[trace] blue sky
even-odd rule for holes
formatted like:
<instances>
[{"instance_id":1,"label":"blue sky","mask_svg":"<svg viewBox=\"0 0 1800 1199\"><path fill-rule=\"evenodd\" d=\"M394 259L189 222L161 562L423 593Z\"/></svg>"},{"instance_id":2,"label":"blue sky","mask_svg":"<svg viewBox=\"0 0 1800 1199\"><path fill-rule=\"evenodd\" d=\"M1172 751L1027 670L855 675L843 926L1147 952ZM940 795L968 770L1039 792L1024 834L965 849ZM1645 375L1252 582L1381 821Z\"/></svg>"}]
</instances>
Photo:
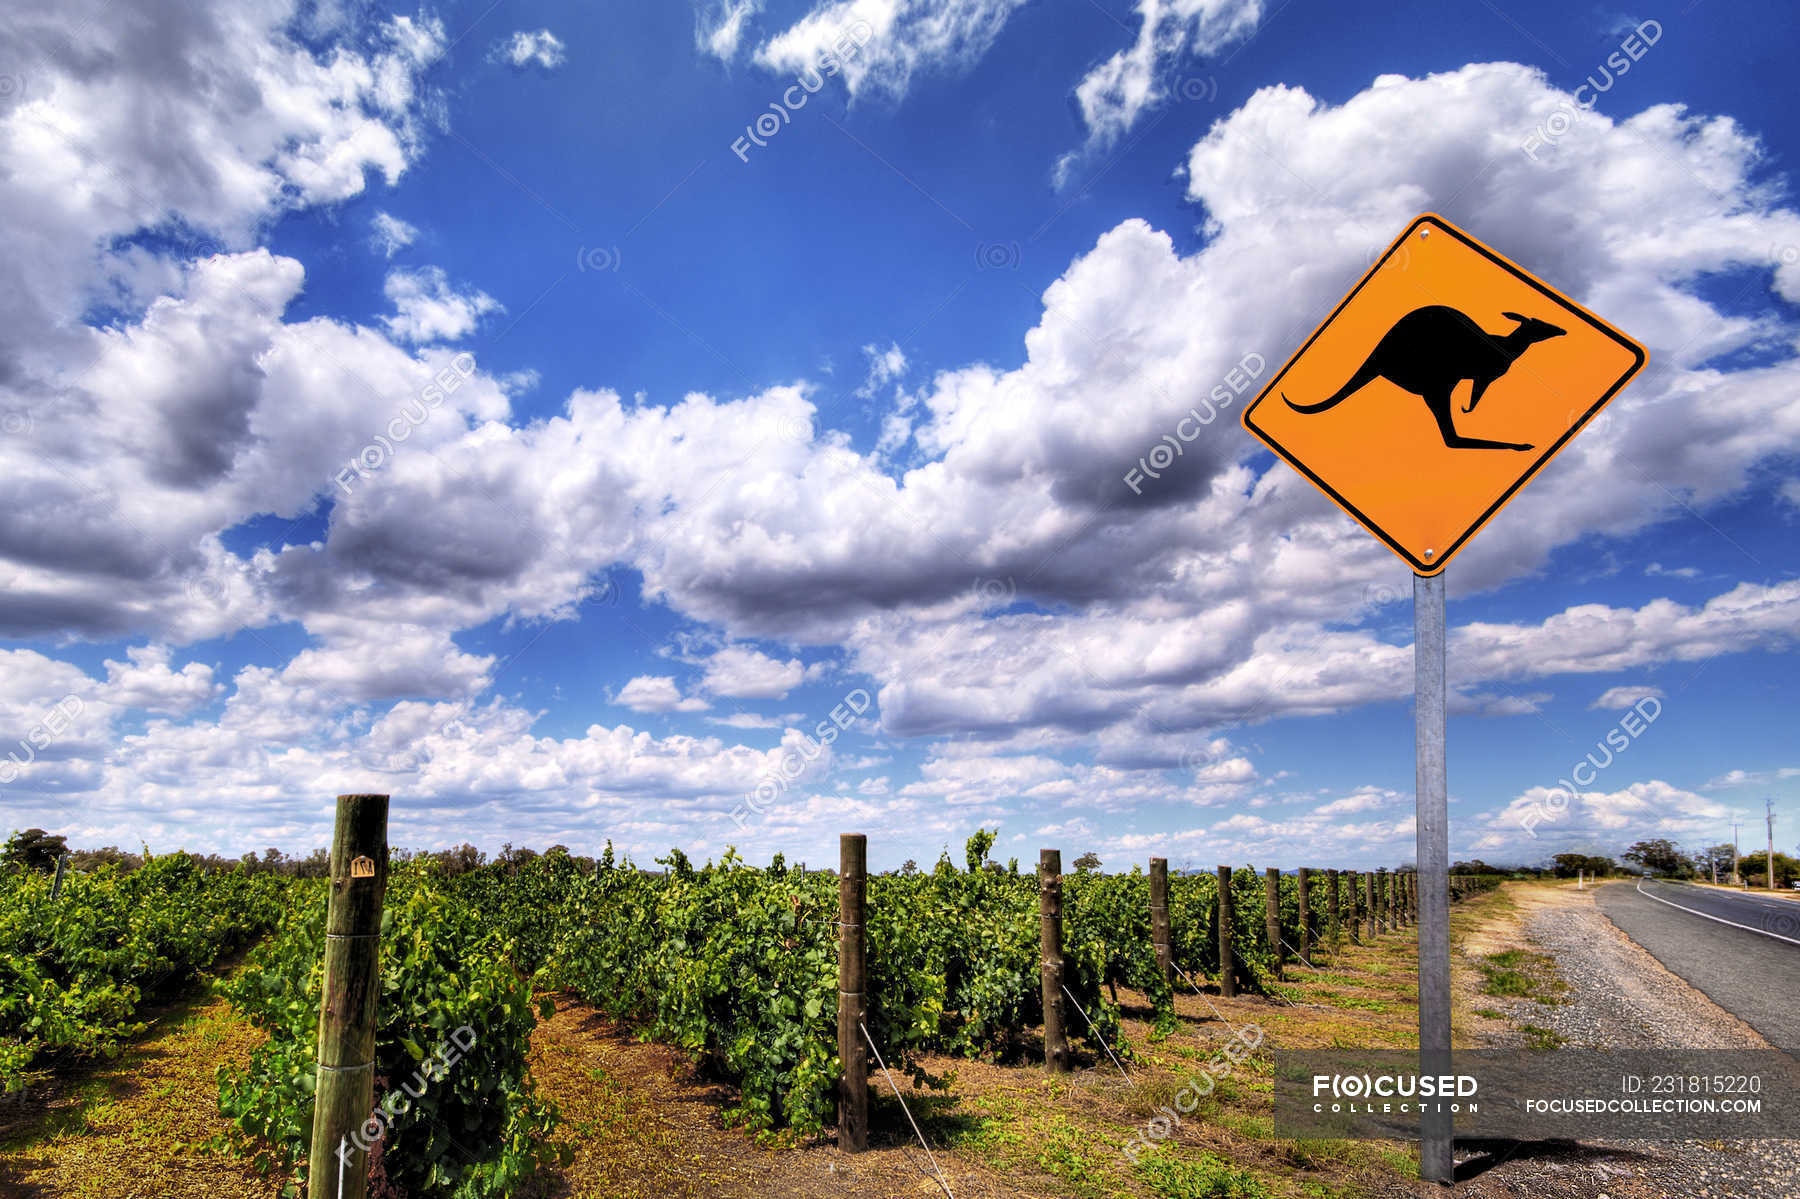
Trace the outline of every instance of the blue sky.
<instances>
[{"instance_id":1,"label":"blue sky","mask_svg":"<svg viewBox=\"0 0 1800 1199\"><path fill-rule=\"evenodd\" d=\"M333 793L390 790L398 844L562 844L827 859L837 832L867 831L877 865L929 859L986 824L1002 859L1052 844L1120 866L1162 852L1178 864L1383 865L1411 859L1410 581L1403 566L1226 418L1206 428L1170 478L1134 496L1124 472L1248 354L1279 364L1415 213L1440 210L1644 342L1652 365L1450 569L1452 854L1514 862L1663 835L1697 849L1800 799L1800 763L1787 744L1795 636L1800 256L1786 82L1794 19L1508 2L1350 7L1236 0L697 2L598 10L545 4L195 6L176 24L95 4L21 7L0 58L8 242L0 375L10 514L0 548L5 823L51 827L78 843L228 851L323 844ZM1625 721L1627 751L1598 751Z\"/></svg>"}]
</instances>

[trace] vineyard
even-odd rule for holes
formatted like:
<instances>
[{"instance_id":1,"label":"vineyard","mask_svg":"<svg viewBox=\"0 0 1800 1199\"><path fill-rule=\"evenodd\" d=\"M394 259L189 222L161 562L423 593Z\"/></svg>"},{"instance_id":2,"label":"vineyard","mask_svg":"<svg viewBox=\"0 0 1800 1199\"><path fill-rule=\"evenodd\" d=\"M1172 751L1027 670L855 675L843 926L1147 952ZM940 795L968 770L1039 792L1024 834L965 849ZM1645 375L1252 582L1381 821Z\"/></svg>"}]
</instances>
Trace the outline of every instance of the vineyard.
<instances>
[{"instance_id":1,"label":"vineyard","mask_svg":"<svg viewBox=\"0 0 1800 1199\"><path fill-rule=\"evenodd\" d=\"M800 1142L827 1137L839 1104L838 875L741 861L734 853L698 868L677 850L646 871L607 850L594 862L559 851L453 873L429 858L394 865L380 926L374 1111L368 1124L372 1194L503 1197L566 1151L551 1143L560 1112L534 1085L527 1063L533 1029L561 994L687 1056L701 1076L729 1084L734 1097L723 1116L753 1134ZM217 1104L232 1126L232 1150L274 1177L303 1181L311 1145L328 881L203 868L179 853L126 872L114 866L70 875L55 898L44 875L10 869L0 886L0 1079L16 1093L68 1060L109 1053L136 1031L139 1005L189 985L198 971L253 945L217 989L265 1038L247 1060L220 1068ZM943 1085L926 1063L947 1058L1016 1063L1043 1060L1039 875L986 860L992 834L972 837L963 861L869 876L866 903L867 1034L889 1066L926 1090ZM1061 878L1063 983L1078 1012L1068 1032L1093 1060L1131 1061L1140 1048L1123 1028L1121 991L1148 1005L1153 1038L1173 1024L1176 992L1220 977L1219 877L1176 873L1166 879L1169 974L1159 964L1150 875L1135 867L1129 874L1078 870ZM1350 874L1316 872L1302 908L1300 878L1231 871L1227 933L1236 988L1275 996L1285 960L1324 937L1351 937L1367 918L1367 890Z\"/></svg>"},{"instance_id":2,"label":"vineyard","mask_svg":"<svg viewBox=\"0 0 1800 1199\"><path fill-rule=\"evenodd\" d=\"M54 1057L113 1053L121 1039L141 1030L135 1017L143 1003L179 990L223 956L263 936L276 925L289 901L284 882L270 875L207 871L184 854L161 857L127 873L112 865L70 877L53 897L56 881L40 873L16 869L0 872L0 1090L15 1094L43 1076L42 1064Z\"/></svg>"}]
</instances>

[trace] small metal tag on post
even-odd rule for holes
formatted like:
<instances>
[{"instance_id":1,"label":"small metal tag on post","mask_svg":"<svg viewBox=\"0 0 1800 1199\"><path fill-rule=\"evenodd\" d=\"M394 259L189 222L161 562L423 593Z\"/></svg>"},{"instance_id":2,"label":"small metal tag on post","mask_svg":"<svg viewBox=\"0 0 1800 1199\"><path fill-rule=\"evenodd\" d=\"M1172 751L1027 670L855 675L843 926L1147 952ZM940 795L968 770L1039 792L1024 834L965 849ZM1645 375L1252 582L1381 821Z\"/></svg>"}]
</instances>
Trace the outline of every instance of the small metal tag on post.
<instances>
[{"instance_id":1,"label":"small metal tag on post","mask_svg":"<svg viewBox=\"0 0 1800 1199\"><path fill-rule=\"evenodd\" d=\"M1445 584L1442 572L1431 576L1415 575L1416 854L1419 921L1418 946L1419 1037L1421 1073L1428 1076L1445 1075L1451 1071L1451 1010L1448 917L1448 836L1446 751ZM1449 1112L1429 1110L1421 1115L1420 1178L1448 1185L1453 1180L1452 1119Z\"/></svg>"}]
</instances>

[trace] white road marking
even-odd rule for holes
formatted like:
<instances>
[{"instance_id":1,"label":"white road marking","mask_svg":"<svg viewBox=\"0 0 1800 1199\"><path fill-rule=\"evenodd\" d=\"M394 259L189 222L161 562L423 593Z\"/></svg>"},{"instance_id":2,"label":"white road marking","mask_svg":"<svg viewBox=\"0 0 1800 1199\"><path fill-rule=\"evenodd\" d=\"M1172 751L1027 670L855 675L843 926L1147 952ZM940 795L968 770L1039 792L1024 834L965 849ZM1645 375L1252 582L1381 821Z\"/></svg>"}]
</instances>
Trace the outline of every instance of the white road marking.
<instances>
[{"instance_id":1,"label":"white road marking","mask_svg":"<svg viewBox=\"0 0 1800 1199\"><path fill-rule=\"evenodd\" d=\"M1696 916L1795 945L1800 946L1800 939L1790 938L1761 929L1745 925L1680 905L1644 891L1641 881L1635 886L1638 893L1659 902Z\"/></svg>"},{"instance_id":2,"label":"white road marking","mask_svg":"<svg viewBox=\"0 0 1800 1199\"><path fill-rule=\"evenodd\" d=\"M1744 891L1735 889L1727 890L1703 889L1701 893L1731 895L1738 899L1746 900L1776 909L1792 909L1800 916L1800 903L1794 900L1780 898L1759 890Z\"/></svg>"}]
</instances>

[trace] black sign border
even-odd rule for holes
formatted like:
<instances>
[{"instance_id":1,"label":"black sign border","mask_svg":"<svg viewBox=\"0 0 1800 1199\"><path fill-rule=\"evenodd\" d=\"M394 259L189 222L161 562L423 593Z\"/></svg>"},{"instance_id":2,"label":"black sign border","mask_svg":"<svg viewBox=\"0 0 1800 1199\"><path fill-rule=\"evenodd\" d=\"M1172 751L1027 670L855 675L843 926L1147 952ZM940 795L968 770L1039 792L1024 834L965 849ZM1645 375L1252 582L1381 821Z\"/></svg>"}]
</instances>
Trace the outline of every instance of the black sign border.
<instances>
[{"instance_id":1,"label":"black sign border","mask_svg":"<svg viewBox=\"0 0 1800 1199\"><path fill-rule=\"evenodd\" d=\"M1452 557L1588 423L1644 366L1648 358L1643 346L1432 212L1417 216L1286 363L1242 414L1241 421L1246 429L1333 500L1341 508L1413 567L1416 574L1427 576L1441 572ZM1312 471L1266 431L1252 423L1257 408L1277 390L1282 379L1394 255L1424 226L1431 226L1463 244L1632 353L1633 363L1580 418L1509 488L1461 534L1429 563L1415 557L1369 517Z\"/></svg>"}]
</instances>

